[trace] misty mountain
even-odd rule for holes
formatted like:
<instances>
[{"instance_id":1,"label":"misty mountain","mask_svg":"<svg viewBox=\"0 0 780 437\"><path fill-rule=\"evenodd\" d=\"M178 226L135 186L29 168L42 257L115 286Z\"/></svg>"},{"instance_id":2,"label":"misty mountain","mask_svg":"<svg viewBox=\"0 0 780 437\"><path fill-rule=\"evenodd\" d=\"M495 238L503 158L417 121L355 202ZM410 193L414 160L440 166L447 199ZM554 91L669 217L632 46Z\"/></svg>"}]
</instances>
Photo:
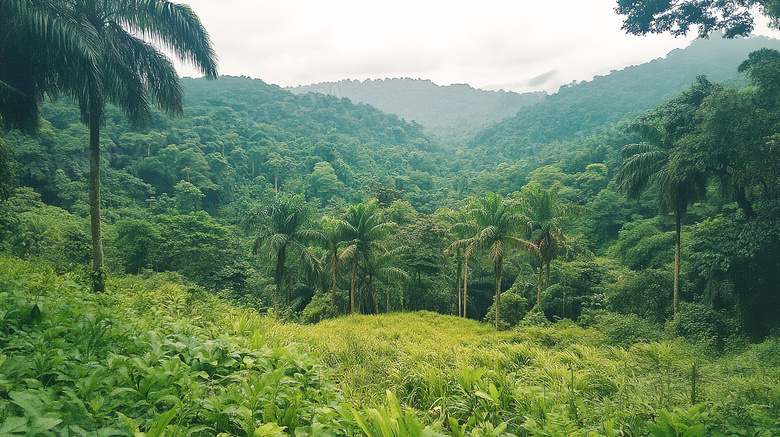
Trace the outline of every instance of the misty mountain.
<instances>
[{"instance_id":1,"label":"misty mountain","mask_svg":"<svg viewBox=\"0 0 780 437\"><path fill-rule=\"evenodd\" d=\"M404 119L424 125L427 129L447 142L466 136L472 136L479 129L517 113L522 107L543 101L548 95L544 92L520 94L513 92L480 90L465 84L455 84L447 86L440 86L429 80L405 78L378 80L345 80L337 82L326 82L310 85L287 88L296 95L312 92L346 98L356 102L369 104L385 112L396 114Z\"/></svg>"},{"instance_id":2,"label":"misty mountain","mask_svg":"<svg viewBox=\"0 0 780 437\"><path fill-rule=\"evenodd\" d=\"M633 66L583 82L575 82L563 87L540 103L522 108L518 113L479 132L465 146L470 149L477 149L494 164L514 160L537 153L543 146L551 143L567 141L592 134L607 124L613 124L622 120L630 119L673 98L693 83L698 75L706 75L711 81L738 86L745 83L744 76L737 72L738 65L747 58L749 53L764 47L780 49L780 40L763 37L740 38L730 40L714 36L709 39L696 40L686 48L674 50L666 56L641 65Z\"/></svg>"}]
</instances>

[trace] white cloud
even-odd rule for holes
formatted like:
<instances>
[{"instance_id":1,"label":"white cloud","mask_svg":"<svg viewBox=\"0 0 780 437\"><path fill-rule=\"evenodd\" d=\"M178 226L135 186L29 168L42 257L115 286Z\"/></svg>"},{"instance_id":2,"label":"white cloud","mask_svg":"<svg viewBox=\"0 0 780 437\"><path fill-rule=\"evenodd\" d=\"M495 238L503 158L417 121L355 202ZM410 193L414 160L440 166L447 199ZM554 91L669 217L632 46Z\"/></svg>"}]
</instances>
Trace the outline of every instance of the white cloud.
<instances>
[{"instance_id":1,"label":"white cloud","mask_svg":"<svg viewBox=\"0 0 780 437\"><path fill-rule=\"evenodd\" d=\"M596 75L654 59L677 47L684 47L690 41L663 35L639 37L625 35L620 29L622 19L614 13L615 0L552 0L544 1L516 0L445 1L421 0L371 1L348 0L330 1L301 0L271 1L235 0L180 0L190 5L200 17L210 34L219 58L221 74L246 75L284 86L345 79L400 77L428 78L441 85L468 83L476 87L486 86L523 91L539 89L554 91L562 84L577 80L587 80ZM181 75L195 75L193 70L181 67ZM533 80L554 70L545 80Z\"/></svg>"}]
</instances>

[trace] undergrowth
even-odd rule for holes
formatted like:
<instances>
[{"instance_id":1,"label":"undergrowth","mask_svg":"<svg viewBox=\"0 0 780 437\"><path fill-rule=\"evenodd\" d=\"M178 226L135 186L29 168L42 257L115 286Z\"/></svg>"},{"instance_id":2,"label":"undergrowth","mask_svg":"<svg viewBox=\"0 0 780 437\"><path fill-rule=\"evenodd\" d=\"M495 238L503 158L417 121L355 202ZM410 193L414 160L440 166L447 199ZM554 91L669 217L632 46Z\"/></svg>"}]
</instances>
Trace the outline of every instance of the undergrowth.
<instances>
[{"instance_id":1,"label":"undergrowth","mask_svg":"<svg viewBox=\"0 0 780 437\"><path fill-rule=\"evenodd\" d=\"M86 281L77 273L58 274L45 265L0 258L0 435L5 436L389 436L626 436L777 435L780 406L778 339L771 339L738 355L715 359L682 340L641 343L618 342L598 329L579 327L565 320L548 326L527 326L500 333L478 322L424 312L370 316L355 315L306 326L279 323L246 309L237 308L170 275L132 276L110 280L107 294L93 295L83 285Z\"/></svg>"}]
</instances>

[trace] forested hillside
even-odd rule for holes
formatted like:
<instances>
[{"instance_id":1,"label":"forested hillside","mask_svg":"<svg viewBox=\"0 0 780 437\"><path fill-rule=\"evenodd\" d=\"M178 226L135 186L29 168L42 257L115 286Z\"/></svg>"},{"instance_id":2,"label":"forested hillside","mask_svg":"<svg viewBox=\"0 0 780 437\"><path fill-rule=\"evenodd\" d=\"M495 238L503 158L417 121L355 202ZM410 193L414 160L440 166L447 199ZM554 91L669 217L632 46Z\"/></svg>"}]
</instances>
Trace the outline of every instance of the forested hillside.
<instances>
[{"instance_id":1,"label":"forested hillside","mask_svg":"<svg viewBox=\"0 0 780 437\"><path fill-rule=\"evenodd\" d=\"M481 128L515 114L523 107L543 100L548 96L544 92L520 94L514 92L498 91L487 91L473 88L466 84L455 84L447 86L439 86L428 80L405 78L394 78L381 80L347 80L336 82L327 82L289 88L295 95L310 92L347 98L355 102L366 103L386 112L394 114L422 125L430 132L441 138L447 144L457 143L471 136Z\"/></svg>"}]
</instances>

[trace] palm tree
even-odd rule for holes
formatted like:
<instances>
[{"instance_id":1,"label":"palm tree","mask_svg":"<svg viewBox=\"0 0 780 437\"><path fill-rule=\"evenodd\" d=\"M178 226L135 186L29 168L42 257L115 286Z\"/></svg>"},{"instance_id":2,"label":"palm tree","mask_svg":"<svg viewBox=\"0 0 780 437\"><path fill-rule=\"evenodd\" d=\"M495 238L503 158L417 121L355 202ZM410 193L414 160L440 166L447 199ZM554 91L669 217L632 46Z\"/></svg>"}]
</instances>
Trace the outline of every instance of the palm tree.
<instances>
[{"instance_id":1,"label":"palm tree","mask_svg":"<svg viewBox=\"0 0 780 437\"><path fill-rule=\"evenodd\" d=\"M0 126L18 129L25 133L34 133L39 127L39 106L46 94L55 99L62 88L66 88L64 74L67 70L66 60L72 63L80 63L93 57L88 44L94 40L89 27L68 18L59 1L1 0L0 5L0 87Z\"/></svg>"},{"instance_id":2,"label":"palm tree","mask_svg":"<svg viewBox=\"0 0 780 437\"><path fill-rule=\"evenodd\" d=\"M310 220L310 211L305 202L303 195L299 194L291 198L277 196L272 204L248 216L243 224L247 230L257 232L257 236L254 242L253 251L255 255L262 249L267 253L268 257L275 260L274 279L276 289L274 299L275 318L279 319L282 299L289 300L292 290L288 287L284 290L288 277L286 266L288 256L293 255L299 259L305 269L310 273L319 269L319 262L308 247L308 243L314 241L324 241L324 236L321 232L307 228Z\"/></svg>"},{"instance_id":3,"label":"palm tree","mask_svg":"<svg viewBox=\"0 0 780 437\"><path fill-rule=\"evenodd\" d=\"M470 219L467 213L461 212L455 212L454 217L458 221L451 226L451 230L457 238L446 250L451 253L454 252L456 260L456 279L458 298L458 317L467 318L468 274L468 249L473 242L472 238L478 231L476 223ZM464 279L461 288L461 278L462 274Z\"/></svg>"},{"instance_id":4,"label":"palm tree","mask_svg":"<svg viewBox=\"0 0 780 437\"><path fill-rule=\"evenodd\" d=\"M468 258L476 252L487 249L494 268L495 304L496 309L495 320L495 326L498 330L501 290L501 282L503 270L503 260L508 246L514 246L537 254L538 250L532 242L515 236L517 234L527 235L528 231L528 218L518 211L517 205L504 199L499 195L489 192L485 196L475 199L469 212L472 222L473 229L478 230L466 245L465 256Z\"/></svg>"},{"instance_id":5,"label":"palm tree","mask_svg":"<svg viewBox=\"0 0 780 437\"><path fill-rule=\"evenodd\" d=\"M340 223L341 232L347 242L347 246L342 253L343 257L351 260L350 301L350 313L354 313L356 308L355 303L355 296L358 266L373 255L374 251L383 252L387 251L380 240L391 230L396 226L394 222L383 222L377 213L378 199L373 199L351 207L345 214Z\"/></svg>"},{"instance_id":6,"label":"palm tree","mask_svg":"<svg viewBox=\"0 0 780 437\"><path fill-rule=\"evenodd\" d=\"M183 92L173 64L151 41L173 52L178 58L191 63L209 78L216 78L216 58L207 33L198 18L189 7L164 0L67 0L57 1L3 0L1 9L19 13L20 27L33 32L35 37L47 45L34 53L48 63L43 77L50 81L36 89L48 92L61 91L72 96L79 106L82 118L89 130L90 172L89 180L93 262L93 287L96 292L104 291L102 236L100 214L100 129L103 125L105 105L111 103L117 105L135 126L143 126L151 117L150 96L159 108L171 115L182 114Z\"/></svg>"},{"instance_id":7,"label":"palm tree","mask_svg":"<svg viewBox=\"0 0 780 437\"><path fill-rule=\"evenodd\" d=\"M331 298L333 311L338 313L337 298L337 288L338 278L340 277L341 263L345 256L342 247L345 240L343 229L337 220L325 219L323 229L324 238L323 243L327 252L325 255L325 263L330 271L331 275Z\"/></svg>"},{"instance_id":8,"label":"palm tree","mask_svg":"<svg viewBox=\"0 0 780 437\"><path fill-rule=\"evenodd\" d=\"M537 254L540 261L540 268L538 273L537 306L541 300L541 292L544 285L543 272L546 271L547 280L549 284L551 262L558 257L560 245L564 242L563 228L569 224L571 220L580 214L583 210L581 206L562 201L559 196L564 187L558 183L547 189L535 182L522 187L522 205L526 215L529 219L529 229L532 240L538 250Z\"/></svg>"},{"instance_id":9,"label":"palm tree","mask_svg":"<svg viewBox=\"0 0 780 437\"><path fill-rule=\"evenodd\" d=\"M389 280L409 280L411 276L405 271L392 265L398 255L408 248L403 246L390 250L380 251L378 250L374 251L368 256L363 258L364 263L361 270L366 277L369 296L371 297L374 307L374 311L377 315L379 312L378 302L375 291L375 280L380 280L385 282ZM386 312L390 312L390 293L388 292L386 296Z\"/></svg>"},{"instance_id":10,"label":"palm tree","mask_svg":"<svg viewBox=\"0 0 780 437\"><path fill-rule=\"evenodd\" d=\"M641 120L630 128L642 138L644 142L624 146L621 151L624 161L617 177L618 188L632 199L638 199L648 187L653 186L657 191L657 201L662 210L673 213L676 233L675 247L673 302L673 309L675 316L679 310L679 289L681 241L681 218L689 206L706 195L706 175L688 160L690 159L675 150L673 141L664 128Z\"/></svg>"}]
</instances>

